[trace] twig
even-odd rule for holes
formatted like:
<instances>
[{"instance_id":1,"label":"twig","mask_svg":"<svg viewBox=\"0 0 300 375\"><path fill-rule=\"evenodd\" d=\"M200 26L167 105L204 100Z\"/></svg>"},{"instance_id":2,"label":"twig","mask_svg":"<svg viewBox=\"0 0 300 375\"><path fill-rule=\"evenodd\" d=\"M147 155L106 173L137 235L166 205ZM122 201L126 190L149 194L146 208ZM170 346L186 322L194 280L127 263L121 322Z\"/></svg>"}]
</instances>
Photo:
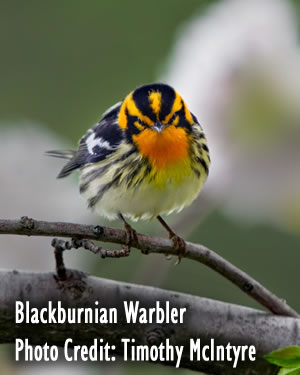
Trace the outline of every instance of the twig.
<instances>
[{"instance_id":1,"label":"twig","mask_svg":"<svg viewBox=\"0 0 300 375\"><path fill-rule=\"evenodd\" d=\"M100 255L101 258L116 258L125 257L129 256L130 252L128 248L123 248L119 250L108 250L101 247L95 245L91 240L85 239L77 239L73 238L69 241L65 241L54 238L52 241L52 246L56 248L58 246L63 251L67 250L83 248L91 252L96 255Z\"/></svg>"},{"instance_id":2,"label":"twig","mask_svg":"<svg viewBox=\"0 0 300 375\"><path fill-rule=\"evenodd\" d=\"M184 257L197 261L209 267L220 274L240 288L244 292L270 311L276 314L299 318L299 314L282 300L272 293L258 282L247 274L226 260L213 251L202 245L186 242L186 251ZM52 236L67 237L81 239L89 239L126 245L126 235L125 231L101 226L81 225L72 223L39 221L24 217L20 220L0 220L0 234L12 234L34 236ZM132 246L140 250L145 254L154 253L178 255L171 240L137 234L137 241L133 241Z\"/></svg>"},{"instance_id":3,"label":"twig","mask_svg":"<svg viewBox=\"0 0 300 375\"><path fill-rule=\"evenodd\" d=\"M65 280L66 278L66 269L64 264L63 255L63 251L65 250L64 243L65 241L54 238L51 243L55 250L54 250L56 265L56 270L57 276L59 280Z\"/></svg>"},{"instance_id":4,"label":"twig","mask_svg":"<svg viewBox=\"0 0 300 375\"><path fill-rule=\"evenodd\" d=\"M76 239L72 238L70 241L65 241L60 239L54 238L51 242L51 246L55 248L54 255L55 253L56 268L57 278L61 281L66 280L67 276L67 271L64 264L63 257L63 251L67 250L83 248L90 251L94 254L99 255L103 259L107 257L114 258L126 257L130 255L130 250L127 246L122 249L118 250L107 250L95 245L91 240L83 239Z\"/></svg>"}]
</instances>

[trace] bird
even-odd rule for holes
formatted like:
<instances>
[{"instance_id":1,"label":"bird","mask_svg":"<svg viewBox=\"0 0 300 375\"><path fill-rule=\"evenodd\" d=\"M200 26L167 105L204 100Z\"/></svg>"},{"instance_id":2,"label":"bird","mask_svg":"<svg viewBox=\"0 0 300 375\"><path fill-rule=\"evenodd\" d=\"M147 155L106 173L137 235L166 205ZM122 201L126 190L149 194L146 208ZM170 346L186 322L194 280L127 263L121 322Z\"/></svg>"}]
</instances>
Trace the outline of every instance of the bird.
<instances>
[{"instance_id":1,"label":"bird","mask_svg":"<svg viewBox=\"0 0 300 375\"><path fill-rule=\"evenodd\" d=\"M87 201L88 207L97 214L111 220L119 218L123 223L126 234L128 249L137 238L136 232L127 220L149 220L156 218L167 231L177 253L179 261L186 251L185 241L171 229L162 216L175 212L179 212L194 201L202 189L209 173L210 157L205 134L195 115L188 108L180 94L172 87L165 83L153 83L140 86L132 91L122 100L107 110L97 124L88 130L80 140L78 150L63 150L47 151L48 155L69 160L56 178L68 177L74 171L79 171L79 192Z\"/></svg>"}]
</instances>

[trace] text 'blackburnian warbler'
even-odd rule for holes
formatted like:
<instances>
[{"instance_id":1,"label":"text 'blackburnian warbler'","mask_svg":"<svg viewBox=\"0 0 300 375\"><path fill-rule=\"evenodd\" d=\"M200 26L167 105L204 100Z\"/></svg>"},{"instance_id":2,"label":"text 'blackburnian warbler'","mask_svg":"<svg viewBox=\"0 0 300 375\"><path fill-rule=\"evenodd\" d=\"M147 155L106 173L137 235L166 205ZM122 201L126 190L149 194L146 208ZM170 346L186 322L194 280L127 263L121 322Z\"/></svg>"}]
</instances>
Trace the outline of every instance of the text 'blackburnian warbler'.
<instances>
[{"instance_id":1,"label":"text 'blackburnian warbler'","mask_svg":"<svg viewBox=\"0 0 300 375\"><path fill-rule=\"evenodd\" d=\"M125 217L135 220L157 218L167 230L179 254L184 251L185 245L184 241L171 230L160 215L179 211L193 201L198 195L208 175L210 159L205 135L195 116L190 112L182 98L173 88L165 84L157 83L142 86L133 91L122 101L105 112L101 120L82 137L77 151L49 151L48 155L69 159L57 178L65 177L75 170L80 171L80 193L88 200L88 206L98 214L111 219L120 218L124 223L129 245L136 233L126 221Z\"/></svg>"}]
</instances>

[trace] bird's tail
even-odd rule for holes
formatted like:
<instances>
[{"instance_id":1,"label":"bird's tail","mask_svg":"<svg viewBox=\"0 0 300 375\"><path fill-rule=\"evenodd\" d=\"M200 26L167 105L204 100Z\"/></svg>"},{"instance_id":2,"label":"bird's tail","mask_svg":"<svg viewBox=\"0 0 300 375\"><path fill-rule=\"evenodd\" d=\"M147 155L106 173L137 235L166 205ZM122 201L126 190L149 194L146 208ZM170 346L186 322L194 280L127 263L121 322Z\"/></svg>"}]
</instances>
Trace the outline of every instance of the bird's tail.
<instances>
[{"instance_id":1,"label":"bird's tail","mask_svg":"<svg viewBox=\"0 0 300 375\"><path fill-rule=\"evenodd\" d=\"M44 153L48 156L71 160L74 156L76 152L77 151L71 150L49 150L51 151L47 151Z\"/></svg>"},{"instance_id":2,"label":"bird's tail","mask_svg":"<svg viewBox=\"0 0 300 375\"><path fill-rule=\"evenodd\" d=\"M69 161L63 168L57 177L58 178L62 178L68 176L71 172L79 167L77 163L76 157L76 151L72 150L52 150L50 151L46 151L46 155L48 156L60 158L64 159L68 159Z\"/></svg>"}]
</instances>

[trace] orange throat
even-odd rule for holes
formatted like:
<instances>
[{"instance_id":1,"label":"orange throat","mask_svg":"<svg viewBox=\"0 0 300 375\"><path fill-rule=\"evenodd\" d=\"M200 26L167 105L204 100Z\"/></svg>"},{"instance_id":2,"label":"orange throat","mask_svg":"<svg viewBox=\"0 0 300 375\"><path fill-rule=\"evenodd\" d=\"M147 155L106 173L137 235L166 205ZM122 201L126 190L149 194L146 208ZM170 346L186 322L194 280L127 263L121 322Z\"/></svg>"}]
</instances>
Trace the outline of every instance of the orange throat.
<instances>
[{"instance_id":1,"label":"orange throat","mask_svg":"<svg viewBox=\"0 0 300 375\"><path fill-rule=\"evenodd\" d=\"M147 129L137 135L133 135L133 139L141 154L148 159L153 166L158 170L162 170L165 168L170 167L178 163L186 160L188 156L188 136L183 128L177 128L174 126L169 126L160 133L156 132L155 130Z\"/></svg>"}]
</instances>

